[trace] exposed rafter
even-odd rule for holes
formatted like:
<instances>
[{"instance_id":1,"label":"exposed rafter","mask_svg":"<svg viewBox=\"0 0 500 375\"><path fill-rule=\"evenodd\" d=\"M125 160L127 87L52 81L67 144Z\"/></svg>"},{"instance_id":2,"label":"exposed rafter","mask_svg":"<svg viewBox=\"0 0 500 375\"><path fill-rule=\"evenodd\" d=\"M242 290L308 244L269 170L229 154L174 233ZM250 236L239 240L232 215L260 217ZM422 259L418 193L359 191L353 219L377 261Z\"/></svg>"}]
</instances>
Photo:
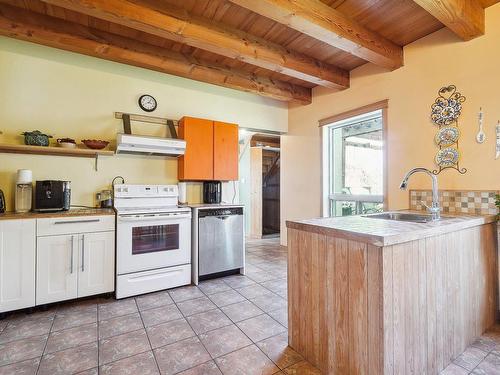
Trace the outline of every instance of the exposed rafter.
<instances>
[{"instance_id":1,"label":"exposed rafter","mask_svg":"<svg viewBox=\"0 0 500 375\"><path fill-rule=\"evenodd\" d=\"M395 69L403 65L403 51L401 47L362 26L343 14L319 0L228 0L233 3L248 9L256 13L274 20L287 26L349 53L380 66L391 69Z\"/></svg>"},{"instance_id":2,"label":"exposed rafter","mask_svg":"<svg viewBox=\"0 0 500 375\"><path fill-rule=\"evenodd\" d=\"M465 41L473 39L484 34L485 30L485 12L482 3L478 0L413 0L419 5L431 14L446 26L458 36Z\"/></svg>"},{"instance_id":3,"label":"exposed rafter","mask_svg":"<svg viewBox=\"0 0 500 375\"><path fill-rule=\"evenodd\" d=\"M292 100L307 104L311 102L311 90L288 83L256 77L245 72L232 70L210 63L201 62L193 58L134 40L51 17L26 11L4 4L0 4L0 35L2 35L96 57L184 77L221 86L254 93L281 100Z\"/></svg>"},{"instance_id":4,"label":"exposed rafter","mask_svg":"<svg viewBox=\"0 0 500 375\"><path fill-rule=\"evenodd\" d=\"M288 50L281 46L228 27L223 27L189 15L185 11L181 12L164 7L162 11L124 0L43 0L44 2L125 26L224 56L238 60L315 84L336 89L343 89L349 87L349 75L347 71L325 63L303 54Z\"/></svg>"}]
</instances>

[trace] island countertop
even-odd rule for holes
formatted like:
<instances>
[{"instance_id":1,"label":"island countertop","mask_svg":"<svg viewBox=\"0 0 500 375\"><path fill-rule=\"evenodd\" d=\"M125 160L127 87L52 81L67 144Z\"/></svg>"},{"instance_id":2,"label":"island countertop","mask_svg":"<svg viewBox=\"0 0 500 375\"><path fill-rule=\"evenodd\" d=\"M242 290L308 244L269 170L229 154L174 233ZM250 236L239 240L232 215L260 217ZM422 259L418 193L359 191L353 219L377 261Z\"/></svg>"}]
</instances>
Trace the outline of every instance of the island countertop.
<instances>
[{"instance_id":1,"label":"island countertop","mask_svg":"<svg viewBox=\"0 0 500 375\"><path fill-rule=\"evenodd\" d=\"M369 218L361 215L326 218L318 218L294 221L287 221L287 227L293 229L322 234L368 243L380 247L416 240L441 234L457 231L468 228L490 223L496 220L495 215L485 215L447 214L442 216L442 220L425 223L417 223L401 221ZM389 211L391 212L414 213L422 214L424 212L418 211Z\"/></svg>"}]
</instances>

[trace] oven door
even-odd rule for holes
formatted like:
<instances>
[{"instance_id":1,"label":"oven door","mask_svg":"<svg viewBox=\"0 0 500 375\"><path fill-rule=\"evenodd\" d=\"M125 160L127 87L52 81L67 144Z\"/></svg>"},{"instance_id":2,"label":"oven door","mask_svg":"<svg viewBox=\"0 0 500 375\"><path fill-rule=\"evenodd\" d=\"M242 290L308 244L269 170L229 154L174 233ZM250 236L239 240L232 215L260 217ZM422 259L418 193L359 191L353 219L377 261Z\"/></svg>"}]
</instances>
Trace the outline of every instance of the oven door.
<instances>
[{"instance_id":1,"label":"oven door","mask_svg":"<svg viewBox=\"0 0 500 375\"><path fill-rule=\"evenodd\" d=\"M186 212L178 213L147 215L119 215L117 219L117 271L118 275L185 264L191 263L191 212Z\"/></svg>"}]
</instances>

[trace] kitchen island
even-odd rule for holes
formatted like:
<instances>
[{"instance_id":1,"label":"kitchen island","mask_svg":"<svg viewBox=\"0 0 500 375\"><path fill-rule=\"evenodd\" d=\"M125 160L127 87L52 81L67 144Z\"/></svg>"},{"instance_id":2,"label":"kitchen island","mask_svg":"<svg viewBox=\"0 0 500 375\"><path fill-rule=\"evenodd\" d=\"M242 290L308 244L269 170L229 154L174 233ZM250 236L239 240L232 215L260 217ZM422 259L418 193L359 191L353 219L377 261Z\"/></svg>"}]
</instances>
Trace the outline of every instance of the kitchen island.
<instances>
[{"instance_id":1,"label":"kitchen island","mask_svg":"<svg viewBox=\"0 0 500 375\"><path fill-rule=\"evenodd\" d=\"M376 219L359 216L326 218L287 222L289 264L288 269L289 345L326 374L436 374L495 322L497 307L497 257L495 216L450 216L436 222L418 223Z\"/></svg>"}]
</instances>

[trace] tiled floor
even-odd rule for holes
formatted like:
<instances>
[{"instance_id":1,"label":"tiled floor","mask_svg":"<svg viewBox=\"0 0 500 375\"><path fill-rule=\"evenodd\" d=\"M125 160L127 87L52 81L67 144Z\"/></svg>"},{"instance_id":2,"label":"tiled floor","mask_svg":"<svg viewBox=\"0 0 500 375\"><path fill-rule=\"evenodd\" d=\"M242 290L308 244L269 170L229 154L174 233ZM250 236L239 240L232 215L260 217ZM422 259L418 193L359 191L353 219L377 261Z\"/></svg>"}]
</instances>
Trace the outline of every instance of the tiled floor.
<instances>
[{"instance_id":1,"label":"tiled floor","mask_svg":"<svg viewBox=\"0 0 500 375\"><path fill-rule=\"evenodd\" d=\"M0 321L0 375L26 374L56 375L61 374L112 374L123 375L174 374L195 375L230 374L250 375L283 374L320 374L287 345L286 251L279 246L277 239L249 243L247 247L247 276L234 276L202 283L197 287L185 287L117 301L110 299L94 299L64 304L30 314L14 314Z\"/></svg>"},{"instance_id":2,"label":"tiled floor","mask_svg":"<svg viewBox=\"0 0 500 375\"><path fill-rule=\"evenodd\" d=\"M279 246L277 239L251 242L247 243L247 276L234 276L202 283L197 287L184 287L123 300L94 299L64 304L30 314L14 314L0 321L0 375L27 374L55 375L62 374L94 375L99 374L136 375L165 374L204 375L265 375L270 374L315 375L320 373L287 345L287 320L286 251ZM441 373L445 375L500 375L500 326L479 339Z\"/></svg>"}]
</instances>

